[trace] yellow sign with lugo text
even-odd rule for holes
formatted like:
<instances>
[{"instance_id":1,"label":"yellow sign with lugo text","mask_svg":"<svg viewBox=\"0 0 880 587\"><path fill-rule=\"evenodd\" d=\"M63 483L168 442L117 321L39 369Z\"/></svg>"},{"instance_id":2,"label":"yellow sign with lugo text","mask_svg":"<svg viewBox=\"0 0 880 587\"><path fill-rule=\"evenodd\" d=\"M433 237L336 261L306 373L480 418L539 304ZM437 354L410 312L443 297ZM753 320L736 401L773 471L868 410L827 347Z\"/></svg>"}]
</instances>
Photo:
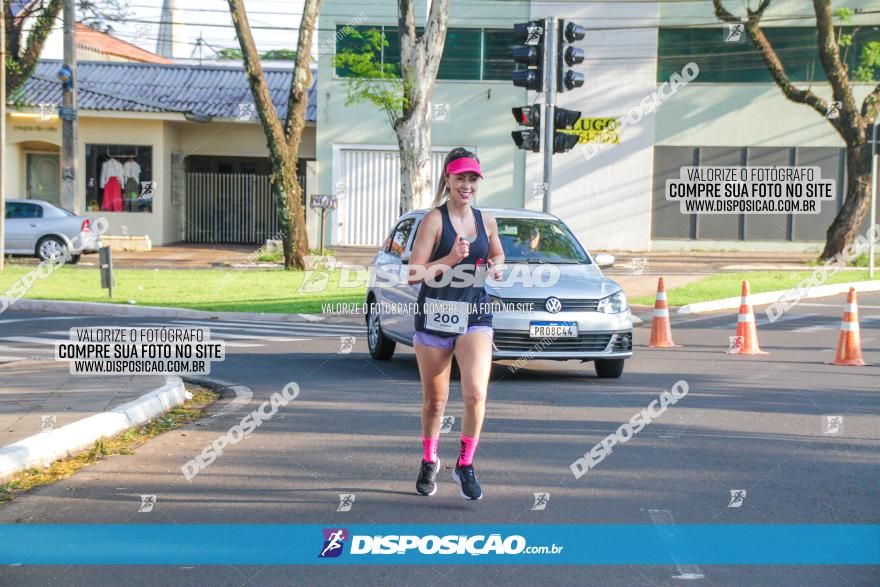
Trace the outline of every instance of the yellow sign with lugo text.
<instances>
[{"instance_id":1,"label":"yellow sign with lugo text","mask_svg":"<svg viewBox=\"0 0 880 587\"><path fill-rule=\"evenodd\" d=\"M558 131L570 134L577 134L579 137L578 144L587 143L596 143L619 144L620 138L620 119L617 117L608 117L604 118L581 118L577 120L571 129Z\"/></svg>"}]
</instances>

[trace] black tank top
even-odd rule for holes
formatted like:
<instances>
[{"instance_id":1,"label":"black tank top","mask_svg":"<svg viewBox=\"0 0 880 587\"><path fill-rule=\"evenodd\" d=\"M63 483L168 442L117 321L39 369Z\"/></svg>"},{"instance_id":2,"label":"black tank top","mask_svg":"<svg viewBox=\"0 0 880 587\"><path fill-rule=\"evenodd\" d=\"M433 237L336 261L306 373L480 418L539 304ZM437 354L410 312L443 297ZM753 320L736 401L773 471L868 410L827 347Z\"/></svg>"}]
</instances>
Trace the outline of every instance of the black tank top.
<instances>
[{"instance_id":1,"label":"black tank top","mask_svg":"<svg viewBox=\"0 0 880 587\"><path fill-rule=\"evenodd\" d=\"M489 310L489 297L482 284L477 285L478 281L472 281L473 285L466 287L456 287L457 278L442 287L433 287L423 281L417 298L418 310L414 318L415 330L442 337L451 337L457 334L425 328L425 298L453 301L469 302L468 327L478 325L492 327L492 314ZM483 264L487 263L489 248L488 238L483 224L481 212L477 209L472 207L477 230L476 240L470 244L469 255L453 267L463 264L470 266L465 272L468 278L474 279L474 266L479 262ZM453 248L457 233L449 217L447 204L445 203L438 207L442 217L442 230L439 242L430 258L429 263L446 256ZM444 282L439 274L431 281ZM451 269L443 273L450 273Z\"/></svg>"}]
</instances>

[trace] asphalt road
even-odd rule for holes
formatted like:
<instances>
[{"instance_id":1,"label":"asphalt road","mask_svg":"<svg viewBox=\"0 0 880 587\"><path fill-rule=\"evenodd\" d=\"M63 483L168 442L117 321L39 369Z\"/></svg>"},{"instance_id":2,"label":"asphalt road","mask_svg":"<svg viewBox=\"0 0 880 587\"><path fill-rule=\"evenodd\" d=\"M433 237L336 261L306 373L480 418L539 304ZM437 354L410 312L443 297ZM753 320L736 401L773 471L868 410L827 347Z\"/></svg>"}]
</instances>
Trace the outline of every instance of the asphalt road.
<instances>
[{"instance_id":1,"label":"asphalt road","mask_svg":"<svg viewBox=\"0 0 880 587\"><path fill-rule=\"evenodd\" d=\"M485 496L479 503L462 500L447 471L441 473L438 494L426 499L413 493L421 450L419 423L420 385L413 350L401 346L392 361L378 364L368 356L363 328L211 321L215 333L233 344L224 363L215 364L210 377L248 387L254 395L247 405L227 396L212 408L215 416L152 440L133 455L114 457L0 507L0 523L117 524L386 524L409 523L480 524L649 524L660 519L685 524L879 524L880 367L845 368L826 364L833 358L843 304L841 297L804 302L770 325L758 308L761 346L771 354L751 357L725 353L736 326L735 312L673 320L676 349L647 349L648 327L635 329L635 353L620 380L598 380L590 363L534 361L515 372L507 361L494 363L484 428L475 462ZM851 566L480 566L263 567L230 565L197 567L157 566L105 567L12 566L0 570L0 584L131 585L272 585L276 584L447 585L470 583L521 585L677 585L687 576L703 585L880 585L880 568ZM0 318L0 355L50 356L48 339L61 338L71 326L155 324L161 320L75 317L7 311ZM179 467L291 380L300 386L300 396L188 483ZM569 464L682 378L690 393L580 479L573 478ZM865 361L880 365L880 295L860 295L861 327ZM457 452L461 395L455 380L446 414L456 418L451 432L441 437L441 457L451 465ZM835 434L823 433L829 415L843 415L843 429ZM550 493L547 509L533 512L535 491ZM352 353L340 353L340 335L358 337ZM158 496L152 512L138 513L144 493ZM356 495L351 511L337 512L341 493ZM732 489L747 491L741 507L730 507Z\"/></svg>"}]
</instances>

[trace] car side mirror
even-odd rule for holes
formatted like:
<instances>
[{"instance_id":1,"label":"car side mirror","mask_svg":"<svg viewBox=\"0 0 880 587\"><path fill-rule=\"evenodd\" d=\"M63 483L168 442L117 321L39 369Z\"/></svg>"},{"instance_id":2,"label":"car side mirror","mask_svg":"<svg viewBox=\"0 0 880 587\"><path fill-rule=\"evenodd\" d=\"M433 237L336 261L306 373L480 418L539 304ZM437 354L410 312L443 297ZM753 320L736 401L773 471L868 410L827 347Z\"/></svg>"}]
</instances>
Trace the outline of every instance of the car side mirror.
<instances>
[{"instance_id":1,"label":"car side mirror","mask_svg":"<svg viewBox=\"0 0 880 587\"><path fill-rule=\"evenodd\" d=\"M595 255L594 259L596 263L599 268L605 268L612 267L615 262L615 256L605 253L600 253Z\"/></svg>"},{"instance_id":2,"label":"car side mirror","mask_svg":"<svg viewBox=\"0 0 880 587\"><path fill-rule=\"evenodd\" d=\"M402 264L408 264L411 255L411 251L404 251L400 256L400 260Z\"/></svg>"}]
</instances>

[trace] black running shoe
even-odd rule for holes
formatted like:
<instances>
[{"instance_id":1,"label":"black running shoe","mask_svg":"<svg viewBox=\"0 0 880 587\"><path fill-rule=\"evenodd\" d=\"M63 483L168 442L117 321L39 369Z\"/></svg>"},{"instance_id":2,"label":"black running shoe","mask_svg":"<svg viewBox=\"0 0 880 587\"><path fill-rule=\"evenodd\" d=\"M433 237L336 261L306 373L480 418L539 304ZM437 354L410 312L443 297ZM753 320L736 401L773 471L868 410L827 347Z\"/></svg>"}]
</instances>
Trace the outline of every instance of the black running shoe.
<instances>
[{"instance_id":1,"label":"black running shoe","mask_svg":"<svg viewBox=\"0 0 880 587\"><path fill-rule=\"evenodd\" d=\"M427 496L433 495L437 490L436 478L440 467L440 462L439 457L436 463L427 461L423 458L421 462L420 472L416 484L416 489L419 494Z\"/></svg>"},{"instance_id":2,"label":"black running shoe","mask_svg":"<svg viewBox=\"0 0 880 587\"><path fill-rule=\"evenodd\" d=\"M474 500L478 500L482 498L481 488L477 480L473 465L460 466L456 460L456 465L452 473L453 479L460 484L460 493L463 498Z\"/></svg>"}]
</instances>

